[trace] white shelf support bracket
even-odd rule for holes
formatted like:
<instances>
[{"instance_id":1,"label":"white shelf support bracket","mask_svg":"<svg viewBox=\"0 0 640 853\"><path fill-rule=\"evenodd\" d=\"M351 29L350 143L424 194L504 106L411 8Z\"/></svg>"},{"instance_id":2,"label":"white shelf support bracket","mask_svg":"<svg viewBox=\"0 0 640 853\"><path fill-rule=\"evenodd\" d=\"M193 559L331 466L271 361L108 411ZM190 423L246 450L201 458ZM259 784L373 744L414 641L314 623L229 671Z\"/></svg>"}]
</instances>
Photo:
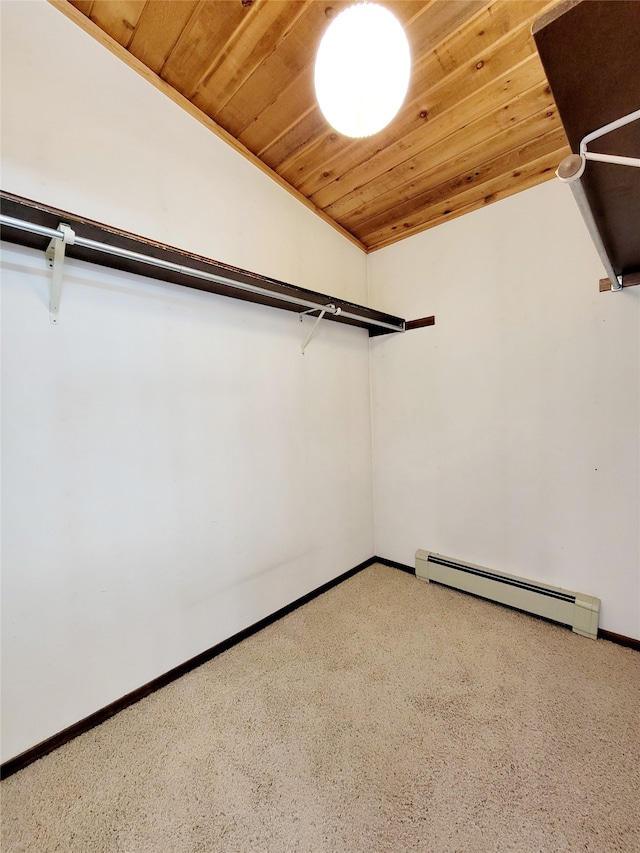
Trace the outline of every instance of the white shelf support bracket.
<instances>
[{"instance_id":1,"label":"white shelf support bracket","mask_svg":"<svg viewBox=\"0 0 640 853\"><path fill-rule=\"evenodd\" d=\"M614 270L596 223L580 179L584 172L586 164L586 159L584 155L572 154L565 158L561 163L556 172L557 177L563 182L570 186L575 200L604 268L611 283L611 291L622 291L622 276L618 276Z\"/></svg>"},{"instance_id":2,"label":"white shelf support bracket","mask_svg":"<svg viewBox=\"0 0 640 853\"><path fill-rule=\"evenodd\" d=\"M584 136L580 143L579 154L572 154L563 160L555 174L564 183L569 184L575 199L611 284L611 291L622 291L623 287L622 276L616 274L601 237L583 187L580 180L585 170L587 160L603 162L625 166L640 167L640 158L596 153L587 151L589 143L632 122L640 120L640 110L635 111Z\"/></svg>"},{"instance_id":3,"label":"white shelf support bracket","mask_svg":"<svg viewBox=\"0 0 640 853\"><path fill-rule=\"evenodd\" d=\"M341 313L341 309L334 304L330 303L324 307L313 308L303 312L301 312L299 316L300 322L302 322L304 316L320 311L315 323L301 347L301 352L304 356L305 350L314 336L318 328L321 321L327 312L328 312L336 316Z\"/></svg>"},{"instance_id":4,"label":"white shelf support bracket","mask_svg":"<svg viewBox=\"0 0 640 853\"><path fill-rule=\"evenodd\" d=\"M72 245L75 240L75 233L70 226L60 223L56 229L62 233L62 238L53 237L50 241L46 251L46 256L49 267L52 271L52 276L50 296L50 322L54 325L58 324L58 319L61 296L66 244Z\"/></svg>"},{"instance_id":5,"label":"white shelf support bracket","mask_svg":"<svg viewBox=\"0 0 640 853\"><path fill-rule=\"evenodd\" d=\"M640 158L597 153L586 151L589 143L617 129L635 121L640 120L640 109L639 109L608 124L586 135L581 141L579 151L580 155L588 160L596 161L635 167L640 167Z\"/></svg>"}]
</instances>

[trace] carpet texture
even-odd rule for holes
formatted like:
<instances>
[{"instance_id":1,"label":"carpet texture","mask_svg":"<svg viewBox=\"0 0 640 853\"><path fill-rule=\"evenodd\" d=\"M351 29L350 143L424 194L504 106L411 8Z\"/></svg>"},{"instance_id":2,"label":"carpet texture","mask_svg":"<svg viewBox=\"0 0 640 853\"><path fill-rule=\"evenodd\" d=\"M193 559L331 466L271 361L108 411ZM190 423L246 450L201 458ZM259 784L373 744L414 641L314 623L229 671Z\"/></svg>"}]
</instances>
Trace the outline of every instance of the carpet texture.
<instances>
[{"instance_id":1,"label":"carpet texture","mask_svg":"<svg viewBox=\"0 0 640 853\"><path fill-rule=\"evenodd\" d=\"M640 850L640 654L605 641L591 641L558 627L381 566L373 566L2 783L2 850L6 853L33 851L159 853L278 851L410 851L500 853L504 851L588 851L633 853Z\"/></svg>"}]
</instances>

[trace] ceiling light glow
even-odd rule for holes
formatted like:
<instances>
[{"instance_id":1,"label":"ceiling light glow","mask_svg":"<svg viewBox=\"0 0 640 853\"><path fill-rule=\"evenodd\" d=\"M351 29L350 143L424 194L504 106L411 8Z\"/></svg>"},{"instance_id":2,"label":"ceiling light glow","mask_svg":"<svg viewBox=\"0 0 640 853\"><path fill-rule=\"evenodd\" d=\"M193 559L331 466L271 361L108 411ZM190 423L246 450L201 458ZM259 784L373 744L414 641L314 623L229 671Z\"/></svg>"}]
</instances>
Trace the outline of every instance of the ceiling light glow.
<instances>
[{"instance_id":1,"label":"ceiling light glow","mask_svg":"<svg viewBox=\"0 0 640 853\"><path fill-rule=\"evenodd\" d=\"M347 136L356 138L369 136L383 129L396 115L405 98L409 82L411 61L408 41L401 25L393 14L382 6L371 3L360 3L342 11L330 24L320 43L315 64L315 86L318 103L325 117L335 130Z\"/></svg>"}]
</instances>

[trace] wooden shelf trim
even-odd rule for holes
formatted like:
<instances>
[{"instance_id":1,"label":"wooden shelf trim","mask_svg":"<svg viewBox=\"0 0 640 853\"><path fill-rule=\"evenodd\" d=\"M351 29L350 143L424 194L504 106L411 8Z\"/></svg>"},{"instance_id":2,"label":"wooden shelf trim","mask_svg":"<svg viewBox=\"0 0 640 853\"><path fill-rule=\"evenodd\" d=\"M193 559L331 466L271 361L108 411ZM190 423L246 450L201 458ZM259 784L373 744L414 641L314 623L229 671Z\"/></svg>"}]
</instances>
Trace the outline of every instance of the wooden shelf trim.
<instances>
[{"instance_id":1,"label":"wooden shelf trim","mask_svg":"<svg viewBox=\"0 0 640 853\"><path fill-rule=\"evenodd\" d=\"M69 225L81 242L66 245L66 257L97 264L114 269L204 291L299 313L306 310L321 310L331 303L340 313L325 313L325 319L365 328L371 336L406 331L404 319L329 295L313 291L263 276L142 237L6 192L0 192L0 209L4 216L46 228L56 230L61 222ZM50 238L3 223L1 236L2 240L45 251ZM109 253L95 246L83 245L82 241L98 243L113 249L144 256L144 259ZM202 274L213 277L203 280Z\"/></svg>"},{"instance_id":2,"label":"wooden shelf trim","mask_svg":"<svg viewBox=\"0 0 640 853\"><path fill-rule=\"evenodd\" d=\"M432 315L430 316L409 321L406 321L405 325L406 331L424 327L431 326L435 324L435 316Z\"/></svg>"},{"instance_id":3,"label":"wooden shelf trim","mask_svg":"<svg viewBox=\"0 0 640 853\"><path fill-rule=\"evenodd\" d=\"M634 273L622 276L622 288L627 287L640 285L640 273ZM600 292L609 291L611 290L611 280L607 277L599 280L599 288Z\"/></svg>"}]
</instances>

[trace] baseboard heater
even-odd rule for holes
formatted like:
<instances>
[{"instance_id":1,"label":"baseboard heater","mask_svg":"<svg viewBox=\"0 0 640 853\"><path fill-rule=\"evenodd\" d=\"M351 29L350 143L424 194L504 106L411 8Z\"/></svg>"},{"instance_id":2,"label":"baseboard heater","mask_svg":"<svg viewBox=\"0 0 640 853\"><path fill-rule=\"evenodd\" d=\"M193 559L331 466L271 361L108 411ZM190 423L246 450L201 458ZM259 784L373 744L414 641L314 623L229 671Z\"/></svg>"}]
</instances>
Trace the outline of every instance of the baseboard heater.
<instances>
[{"instance_id":1,"label":"baseboard heater","mask_svg":"<svg viewBox=\"0 0 640 853\"><path fill-rule=\"evenodd\" d=\"M418 550L416 554L416 576L423 580L436 582L524 611L567 625L576 633L593 639L597 639L600 605L600 599L593 597L546 585L508 574L496 572L480 566L455 560L433 552Z\"/></svg>"}]
</instances>

